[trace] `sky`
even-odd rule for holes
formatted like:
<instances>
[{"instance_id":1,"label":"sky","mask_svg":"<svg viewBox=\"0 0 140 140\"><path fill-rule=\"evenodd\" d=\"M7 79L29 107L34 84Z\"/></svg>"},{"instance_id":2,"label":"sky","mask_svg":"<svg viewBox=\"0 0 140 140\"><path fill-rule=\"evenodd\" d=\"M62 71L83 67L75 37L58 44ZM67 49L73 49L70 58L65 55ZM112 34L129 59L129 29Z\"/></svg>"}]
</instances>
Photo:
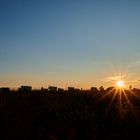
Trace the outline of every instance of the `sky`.
<instances>
[{"instance_id":1,"label":"sky","mask_svg":"<svg viewBox=\"0 0 140 140\"><path fill-rule=\"evenodd\" d=\"M31 85L35 88L47 87L47 86L52 85L65 88L68 86L74 86L78 88L88 88L92 86L96 86L98 87L102 85L106 87L112 85L111 81L111 77L116 77L121 75L133 84L135 83L139 86L140 72L140 15L139 17L140 9L140 1L136 0L0 0L0 86L6 86L14 88L23 85Z\"/></svg>"}]
</instances>

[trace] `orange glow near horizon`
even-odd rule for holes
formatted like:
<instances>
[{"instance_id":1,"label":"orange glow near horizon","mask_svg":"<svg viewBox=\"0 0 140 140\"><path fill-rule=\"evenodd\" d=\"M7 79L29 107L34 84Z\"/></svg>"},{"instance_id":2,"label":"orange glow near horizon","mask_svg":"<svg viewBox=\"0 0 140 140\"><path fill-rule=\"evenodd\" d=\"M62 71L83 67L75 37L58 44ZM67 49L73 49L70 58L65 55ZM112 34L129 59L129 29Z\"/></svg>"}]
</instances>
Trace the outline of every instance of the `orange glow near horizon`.
<instances>
[{"instance_id":1,"label":"orange glow near horizon","mask_svg":"<svg viewBox=\"0 0 140 140\"><path fill-rule=\"evenodd\" d=\"M126 106L128 108L128 112L129 110L135 117L135 112L133 108L133 104L130 99L132 96L138 99L134 92L129 88L132 82L131 81L132 78L130 77L129 73L125 72L127 73L123 73L119 72L121 73L114 73L114 75L113 76L109 76L107 80L106 81L110 83L112 83L113 87L109 89L106 93L101 95L101 96L97 101L97 103L102 101L104 100L108 100L109 102L108 101L108 106L106 108L106 112L105 117L109 117L108 116L111 112L112 106L114 106L114 103L117 109L118 115L121 119L125 113L123 110Z\"/></svg>"}]
</instances>

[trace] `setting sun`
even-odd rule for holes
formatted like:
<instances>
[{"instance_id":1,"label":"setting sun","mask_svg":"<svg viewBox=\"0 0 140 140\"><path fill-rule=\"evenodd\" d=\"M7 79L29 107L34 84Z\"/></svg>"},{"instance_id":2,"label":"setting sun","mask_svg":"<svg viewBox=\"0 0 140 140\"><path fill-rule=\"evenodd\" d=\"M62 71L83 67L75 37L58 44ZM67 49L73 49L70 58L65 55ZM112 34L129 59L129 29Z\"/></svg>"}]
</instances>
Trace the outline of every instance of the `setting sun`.
<instances>
[{"instance_id":1,"label":"setting sun","mask_svg":"<svg viewBox=\"0 0 140 140\"><path fill-rule=\"evenodd\" d=\"M117 87L119 88L123 88L124 86L124 81L120 80L119 79L116 83Z\"/></svg>"}]
</instances>

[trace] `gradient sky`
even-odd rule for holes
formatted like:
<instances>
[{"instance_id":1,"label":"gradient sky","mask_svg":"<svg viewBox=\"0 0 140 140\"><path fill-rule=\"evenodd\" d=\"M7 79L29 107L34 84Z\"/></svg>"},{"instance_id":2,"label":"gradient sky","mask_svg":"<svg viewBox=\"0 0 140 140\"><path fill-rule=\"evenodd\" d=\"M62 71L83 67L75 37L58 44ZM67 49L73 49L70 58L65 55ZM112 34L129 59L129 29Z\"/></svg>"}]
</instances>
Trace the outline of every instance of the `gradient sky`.
<instances>
[{"instance_id":1,"label":"gradient sky","mask_svg":"<svg viewBox=\"0 0 140 140\"><path fill-rule=\"evenodd\" d=\"M88 88L91 86L108 86L112 83L107 81L111 76L118 76L118 73L127 73L129 80L136 81L140 79L140 0L0 0L0 86L18 87L22 84L31 85L35 88L39 88L42 86L46 87L49 85L54 85L66 88L68 85L78 87Z\"/></svg>"}]
</instances>

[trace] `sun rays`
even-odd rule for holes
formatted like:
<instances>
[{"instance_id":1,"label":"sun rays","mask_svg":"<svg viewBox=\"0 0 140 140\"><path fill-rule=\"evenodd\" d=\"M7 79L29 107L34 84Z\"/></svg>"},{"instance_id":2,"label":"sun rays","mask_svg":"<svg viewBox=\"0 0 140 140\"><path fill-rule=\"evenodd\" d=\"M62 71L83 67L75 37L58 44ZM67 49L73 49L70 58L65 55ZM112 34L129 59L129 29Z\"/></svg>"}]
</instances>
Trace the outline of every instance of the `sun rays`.
<instances>
[{"instance_id":1,"label":"sun rays","mask_svg":"<svg viewBox=\"0 0 140 140\"><path fill-rule=\"evenodd\" d=\"M121 87L122 88L115 88L114 86L114 90L111 90L114 92L110 92L110 91L107 93L105 94L108 95L103 98L105 99L105 97L108 98L106 97L110 96L110 98L106 111L106 118L109 114L110 112L111 114L111 110L115 104L115 106L116 106L119 117L125 116L124 115L128 110L128 108L130 112L134 115L135 115L133 108L133 104L132 104L130 99L129 98L129 94L131 94L131 93L129 90L125 90L125 89ZM127 107L127 110L126 109Z\"/></svg>"},{"instance_id":2,"label":"sun rays","mask_svg":"<svg viewBox=\"0 0 140 140\"><path fill-rule=\"evenodd\" d=\"M136 96L134 92L130 89L126 88L130 86L128 81L126 80L124 76L122 76L118 75L120 76L115 76L113 81L114 83L114 87L110 88L107 88L110 90L106 90L106 92L100 96L97 102L100 102L104 100L106 102L108 102L108 104L106 109L105 116L108 117L110 113L111 113L114 106L118 113L118 116L121 118L128 114L126 113L130 113L134 116L135 116L135 112L134 107L132 101L132 97L135 98L137 98L139 100ZM112 78L113 80L113 77Z\"/></svg>"}]
</instances>

